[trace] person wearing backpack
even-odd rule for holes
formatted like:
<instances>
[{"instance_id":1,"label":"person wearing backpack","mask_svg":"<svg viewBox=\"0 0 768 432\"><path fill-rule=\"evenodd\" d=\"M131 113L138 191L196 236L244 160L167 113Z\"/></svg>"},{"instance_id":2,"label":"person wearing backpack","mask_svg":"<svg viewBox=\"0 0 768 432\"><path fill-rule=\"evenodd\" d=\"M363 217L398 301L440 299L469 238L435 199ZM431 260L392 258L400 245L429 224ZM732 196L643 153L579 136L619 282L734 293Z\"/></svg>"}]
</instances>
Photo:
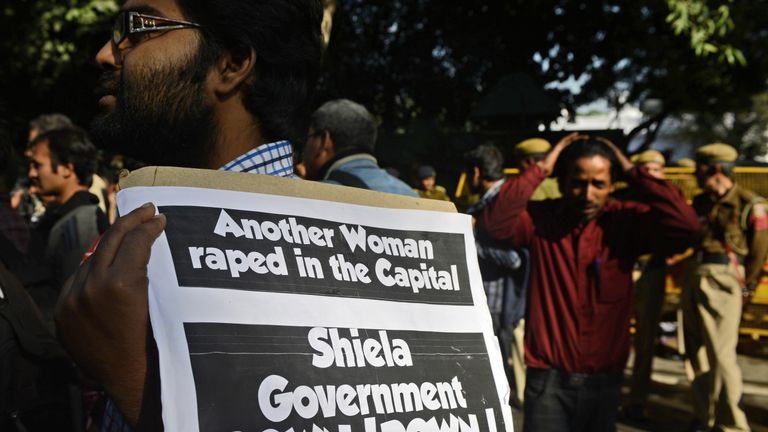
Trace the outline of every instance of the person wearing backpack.
<instances>
[{"instance_id":1,"label":"person wearing backpack","mask_svg":"<svg viewBox=\"0 0 768 432\"><path fill-rule=\"evenodd\" d=\"M91 142L84 131L77 128L51 130L40 134L31 143L26 153L30 159L29 168L29 177L32 184L38 187L42 195L52 196L53 205L49 205L45 214L35 228L45 242L45 257L52 270L54 282L57 288L62 286L64 282L79 266L83 255L100 234L108 228L108 220L98 205L98 198L88 192L96 167L96 148Z\"/></svg>"}]
</instances>

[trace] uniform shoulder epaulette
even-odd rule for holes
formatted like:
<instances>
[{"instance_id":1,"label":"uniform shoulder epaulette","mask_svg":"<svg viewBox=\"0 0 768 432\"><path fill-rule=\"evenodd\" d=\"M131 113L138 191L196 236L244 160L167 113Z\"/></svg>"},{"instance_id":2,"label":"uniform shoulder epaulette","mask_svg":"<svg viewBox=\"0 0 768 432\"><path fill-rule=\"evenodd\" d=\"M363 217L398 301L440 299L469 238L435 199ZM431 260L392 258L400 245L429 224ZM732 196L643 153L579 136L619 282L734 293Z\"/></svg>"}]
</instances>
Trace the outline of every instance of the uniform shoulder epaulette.
<instances>
[{"instance_id":1,"label":"uniform shoulder epaulette","mask_svg":"<svg viewBox=\"0 0 768 432\"><path fill-rule=\"evenodd\" d=\"M765 198L764 198L753 191L742 187L738 187L737 192L738 190L740 200L745 203L756 204L756 203L765 202Z\"/></svg>"},{"instance_id":2,"label":"uniform shoulder epaulette","mask_svg":"<svg viewBox=\"0 0 768 432\"><path fill-rule=\"evenodd\" d=\"M750 219L753 215L756 206L760 207L759 213L754 215L762 218L766 217L766 210L764 205L766 202L765 198L752 191L747 189L739 188L740 198L744 204L742 208L740 220L740 225L743 230L749 229L749 225Z\"/></svg>"}]
</instances>

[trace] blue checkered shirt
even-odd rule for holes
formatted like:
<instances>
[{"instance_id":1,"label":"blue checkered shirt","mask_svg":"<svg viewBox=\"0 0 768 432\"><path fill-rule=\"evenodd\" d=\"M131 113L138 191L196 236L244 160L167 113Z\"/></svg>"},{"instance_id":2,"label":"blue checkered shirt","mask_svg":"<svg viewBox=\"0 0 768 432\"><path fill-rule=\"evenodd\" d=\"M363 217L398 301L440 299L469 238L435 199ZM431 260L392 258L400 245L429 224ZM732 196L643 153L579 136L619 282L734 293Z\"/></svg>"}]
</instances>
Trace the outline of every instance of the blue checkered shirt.
<instances>
[{"instance_id":1,"label":"blue checkered shirt","mask_svg":"<svg viewBox=\"0 0 768 432\"><path fill-rule=\"evenodd\" d=\"M285 177L294 177L293 157L291 144L287 141L279 141L257 147L223 166L221 170L225 171L254 173Z\"/></svg>"},{"instance_id":2,"label":"blue checkered shirt","mask_svg":"<svg viewBox=\"0 0 768 432\"><path fill-rule=\"evenodd\" d=\"M291 178L295 178L291 143L287 141L279 141L262 145L246 153L223 166L221 171L244 172ZM106 405L102 423L101 432L133 432L133 428L128 423L112 399L108 399Z\"/></svg>"}]
</instances>

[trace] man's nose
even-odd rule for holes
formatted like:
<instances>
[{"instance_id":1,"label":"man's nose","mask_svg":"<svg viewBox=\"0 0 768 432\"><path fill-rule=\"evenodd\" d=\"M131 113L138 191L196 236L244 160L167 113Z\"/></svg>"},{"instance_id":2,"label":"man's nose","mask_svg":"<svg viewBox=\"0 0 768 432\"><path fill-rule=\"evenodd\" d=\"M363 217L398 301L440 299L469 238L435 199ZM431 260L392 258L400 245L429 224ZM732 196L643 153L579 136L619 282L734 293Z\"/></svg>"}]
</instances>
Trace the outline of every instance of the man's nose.
<instances>
[{"instance_id":1,"label":"man's nose","mask_svg":"<svg viewBox=\"0 0 768 432\"><path fill-rule=\"evenodd\" d=\"M579 187L574 190L574 196L580 200L585 200L587 199L588 189L587 187Z\"/></svg>"},{"instance_id":2,"label":"man's nose","mask_svg":"<svg viewBox=\"0 0 768 432\"><path fill-rule=\"evenodd\" d=\"M585 188L586 194L586 199L591 202L595 201L596 199L596 193L597 191L595 187L591 185L589 185Z\"/></svg>"},{"instance_id":3,"label":"man's nose","mask_svg":"<svg viewBox=\"0 0 768 432\"><path fill-rule=\"evenodd\" d=\"M107 41L100 49L96 56L96 61L99 66L103 69L108 70L112 70L117 69L119 63L115 57L115 53L111 41Z\"/></svg>"}]
</instances>

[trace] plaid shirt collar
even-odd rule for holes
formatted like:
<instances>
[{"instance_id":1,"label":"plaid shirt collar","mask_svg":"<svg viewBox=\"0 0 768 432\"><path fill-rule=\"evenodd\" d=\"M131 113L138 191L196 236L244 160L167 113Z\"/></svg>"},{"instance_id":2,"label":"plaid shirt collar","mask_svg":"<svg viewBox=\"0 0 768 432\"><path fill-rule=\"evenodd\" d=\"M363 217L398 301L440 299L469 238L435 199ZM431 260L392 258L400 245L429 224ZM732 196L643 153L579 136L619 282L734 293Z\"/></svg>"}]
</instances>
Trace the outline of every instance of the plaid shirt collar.
<instances>
[{"instance_id":1,"label":"plaid shirt collar","mask_svg":"<svg viewBox=\"0 0 768 432\"><path fill-rule=\"evenodd\" d=\"M290 142L284 140L262 145L249 151L223 166L220 170L236 172L244 172L294 178L294 171L292 149Z\"/></svg>"}]
</instances>

